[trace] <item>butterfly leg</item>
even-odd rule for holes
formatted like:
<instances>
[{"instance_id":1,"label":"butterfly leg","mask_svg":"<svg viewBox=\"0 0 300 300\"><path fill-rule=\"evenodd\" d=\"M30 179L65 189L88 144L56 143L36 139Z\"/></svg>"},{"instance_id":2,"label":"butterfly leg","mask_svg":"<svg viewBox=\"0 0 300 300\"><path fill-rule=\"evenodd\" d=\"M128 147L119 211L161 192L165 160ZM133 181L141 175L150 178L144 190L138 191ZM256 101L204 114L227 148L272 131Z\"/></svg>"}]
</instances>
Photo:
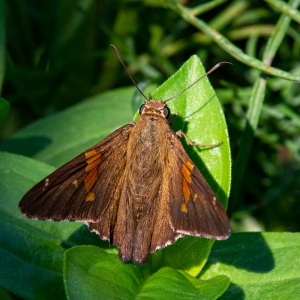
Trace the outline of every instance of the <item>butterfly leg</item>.
<instances>
[{"instance_id":1,"label":"butterfly leg","mask_svg":"<svg viewBox=\"0 0 300 300\"><path fill-rule=\"evenodd\" d=\"M187 141L189 145L202 147L205 148L211 148L216 147L224 143L222 142L221 142L214 144L207 145L203 144L199 144L192 141L182 130L178 130L176 133L177 136L186 138Z\"/></svg>"}]
</instances>

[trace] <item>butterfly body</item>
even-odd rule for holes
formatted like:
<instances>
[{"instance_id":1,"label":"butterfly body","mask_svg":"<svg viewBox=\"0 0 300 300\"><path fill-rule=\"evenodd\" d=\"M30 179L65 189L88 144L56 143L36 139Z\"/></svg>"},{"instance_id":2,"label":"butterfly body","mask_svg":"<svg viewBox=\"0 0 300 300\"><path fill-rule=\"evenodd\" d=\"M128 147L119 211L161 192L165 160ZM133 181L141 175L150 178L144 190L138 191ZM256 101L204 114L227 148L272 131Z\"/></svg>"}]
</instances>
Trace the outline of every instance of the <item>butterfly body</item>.
<instances>
[{"instance_id":1,"label":"butterfly body","mask_svg":"<svg viewBox=\"0 0 300 300\"><path fill-rule=\"evenodd\" d=\"M141 108L141 116L136 123L132 122L118 129L101 142L78 156L41 181L24 196L19 205L22 212L29 217L44 220L56 220L85 221L91 231L95 231L103 239L107 239L110 243L119 246L119 255L123 262L130 261L141 264L147 261L149 253L173 243L185 234L208 238L219 239L226 239L230 234L230 228L227 216L216 196L200 172L186 153L177 134L170 127L167 120L169 112L165 102L157 100L147 100Z\"/></svg>"}]
</instances>

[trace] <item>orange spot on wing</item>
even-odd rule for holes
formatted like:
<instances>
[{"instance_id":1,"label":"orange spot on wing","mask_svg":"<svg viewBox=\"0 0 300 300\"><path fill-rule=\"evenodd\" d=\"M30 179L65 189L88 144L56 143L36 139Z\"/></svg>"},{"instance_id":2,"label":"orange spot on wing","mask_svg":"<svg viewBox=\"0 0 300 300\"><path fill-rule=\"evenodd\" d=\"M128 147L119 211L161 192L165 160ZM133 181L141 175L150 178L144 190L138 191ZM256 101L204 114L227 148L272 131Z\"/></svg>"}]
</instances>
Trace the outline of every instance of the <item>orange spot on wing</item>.
<instances>
[{"instance_id":1,"label":"orange spot on wing","mask_svg":"<svg viewBox=\"0 0 300 300\"><path fill-rule=\"evenodd\" d=\"M87 192L89 192L94 185L98 178L98 171L97 169L93 169L87 176L84 180L85 187Z\"/></svg>"},{"instance_id":2,"label":"orange spot on wing","mask_svg":"<svg viewBox=\"0 0 300 300\"><path fill-rule=\"evenodd\" d=\"M191 162L187 161L186 163L182 164L182 173L185 179L188 183L191 183L192 182L191 173L194 167L194 166Z\"/></svg>"},{"instance_id":3,"label":"orange spot on wing","mask_svg":"<svg viewBox=\"0 0 300 300\"><path fill-rule=\"evenodd\" d=\"M183 180L183 192L185 203L187 203L190 197L190 190L187 182L184 178Z\"/></svg>"},{"instance_id":4,"label":"orange spot on wing","mask_svg":"<svg viewBox=\"0 0 300 300\"><path fill-rule=\"evenodd\" d=\"M186 203L183 203L181 207L181 211L185 213L187 213L188 209L187 208Z\"/></svg>"},{"instance_id":5,"label":"orange spot on wing","mask_svg":"<svg viewBox=\"0 0 300 300\"><path fill-rule=\"evenodd\" d=\"M182 173L183 177L182 186L184 201L184 202L182 205L181 210L186 213L187 213L188 209L187 206L189 199L190 201L191 192L189 188L189 184L193 181L192 180L191 174L194 167L194 166L190 161L186 161L188 162L182 164ZM195 194L194 196L194 201L195 199Z\"/></svg>"},{"instance_id":6,"label":"orange spot on wing","mask_svg":"<svg viewBox=\"0 0 300 300\"><path fill-rule=\"evenodd\" d=\"M182 168L182 173L184 177L185 180L190 183L191 181L191 172L183 163Z\"/></svg>"},{"instance_id":7,"label":"orange spot on wing","mask_svg":"<svg viewBox=\"0 0 300 300\"><path fill-rule=\"evenodd\" d=\"M89 158L94 156L98 153L97 152L96 150L91 150L85 153L85 155L86 159L90 159Z\"/></svg>"},{"instance_id":8,"label":"orange spot on wing","mask_svg":"<svg viewBox=\"0 0 300 300\"><path fill-rule=\"evenodd\" d=\"M184 164L192 171L194 168L194 164L189 161L188 161Z\"/></svg>"},{"instance_id":9,"label":"orange spot on wing","mask_svg":"<svg viewBox=\"0 0 300 300\"><path fill-rule=\"evenodd\" d=\"M86 197L85 200L88 201L94 201L95 197L95 196L94 192L89 192Z\"/></svg>"},{"instance_id":10,"label":"orange spot on wing","mask_svg":"<svg viewBox=\"0 0 300 300\"><path fill-rule=\"evenodd\" d=\"M93 162L101 157L101 153L98 153L89 158L87 158L86 162L89 164L93 163Z\"/></svg>"},{"instance_id":11,"label":"orange spot on wing","mask_svg":"<svg viewBox=\"0 0 300 300\"><path fill-rule=\"evenodd\" d=\"M86 172L88 172L92 170L97 167L100 163L101 159L100 158L101 155L100 154L96 156L99 156L86 161L89 164L86 167Z\"/></svg>"}]
</instances>

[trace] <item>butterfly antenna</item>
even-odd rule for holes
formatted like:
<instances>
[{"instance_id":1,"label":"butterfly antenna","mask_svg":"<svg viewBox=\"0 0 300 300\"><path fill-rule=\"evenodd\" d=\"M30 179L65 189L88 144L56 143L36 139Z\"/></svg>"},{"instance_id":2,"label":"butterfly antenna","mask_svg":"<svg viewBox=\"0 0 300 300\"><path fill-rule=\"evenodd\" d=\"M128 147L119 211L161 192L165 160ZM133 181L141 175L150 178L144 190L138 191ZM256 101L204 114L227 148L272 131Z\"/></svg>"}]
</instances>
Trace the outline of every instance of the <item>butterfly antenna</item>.
<instances>
[{"instance_id":1,"label":"butterfly antenna","mask_svg":"<svg viewBox=\"0 0 300 300\"><path fill-rule=\"evenodd\" d=\"M168 100L169 101L179 96L185 92L197 83L202 79L207 76L211 73L213 72L220 67L225 64L233 64L229 62L224 62L226 61L222 62L221 62L217 64L212 68L205 74L199 78L193 83L182 91L176 95L166 100L164 100L165 104Z\"/></svg>"},{"instance_id":2,"label":"butterfly antenna","mask_svg":"<svg viewBox=\"0 0 300 300\"><path fill-rule=\"evenodd\" d=\"M121 56L117 48L117 47L112 44L111 45L111 46L116 54L118 58L125 70L127 74L137 89L143 97L147 100L148 100L148 99L140 89L130 73L129 72L121 57Z\"/></svg>"}]
</instances>

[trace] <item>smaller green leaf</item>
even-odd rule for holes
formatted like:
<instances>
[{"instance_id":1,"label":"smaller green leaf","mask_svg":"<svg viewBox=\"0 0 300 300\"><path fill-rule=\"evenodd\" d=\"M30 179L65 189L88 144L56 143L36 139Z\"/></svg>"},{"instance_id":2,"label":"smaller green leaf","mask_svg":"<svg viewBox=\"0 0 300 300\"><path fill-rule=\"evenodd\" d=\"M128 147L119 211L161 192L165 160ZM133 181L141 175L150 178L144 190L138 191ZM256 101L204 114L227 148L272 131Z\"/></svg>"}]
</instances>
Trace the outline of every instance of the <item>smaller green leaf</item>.
<instances>
[{"instance_id":1,"label":"smaller green leaf","mask_svg":"<svg viewBox=\"0 0 300 300\"><path fill-rule=\"evenodd\" d=\"M134 299L139 292L140 286L147 276L148 271L148 267L142 267L132 264L126 264L122 263L117 255L109 254L99 248L92 246L80 246L78 247L74 247L66 251L64 265L64 275L65 287L68 298L73 300L80 299Z\"/></svg>"},{"instance_id":2,"label":"smaller green leaf","mask_svg":"<svg viewBox=\"0 0 300 300\"><path fill-rule=\"evenodd\" d=\"M157 299L166 300L171 299L175 300L188 299L218 299L227 289L230 283L230 279L226 276L217 276L209 280L201 280L193 277L182 271L178 271L170 267L166 267L160 269L150 277L148 279L145 283L139 294L138 299Z\"/></svg>"},{"instance_id":3,"label":"smaller green leaf","mask_svg":"<svg viewBox=\"0 0 300 300\"><path fill-rule=\"evenodd\" d=\"M69 299L170 299L216 299L224 293L230 282L227 276L219 276L207 281L203 281L190 276L184 273L168 267L161 269L151 276L149 266L142 266L131 264L123 264L116 255L109 254L94 246L79 246L67 250L65 254L64 271L64 275L66 291Z\"/></svg>"}]
</instances>

